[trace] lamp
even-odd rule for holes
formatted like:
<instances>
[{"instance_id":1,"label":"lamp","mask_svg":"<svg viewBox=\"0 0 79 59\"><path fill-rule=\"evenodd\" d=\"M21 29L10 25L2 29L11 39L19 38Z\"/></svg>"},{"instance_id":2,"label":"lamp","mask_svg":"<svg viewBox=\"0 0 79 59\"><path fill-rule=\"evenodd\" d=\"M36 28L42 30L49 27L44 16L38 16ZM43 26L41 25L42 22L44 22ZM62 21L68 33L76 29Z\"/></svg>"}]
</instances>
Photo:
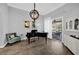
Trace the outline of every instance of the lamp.
<instances>
[{"instance_id":1,"label":"lamp","mask_svg":"<svg viewBox=\"0 0 79 59\"><path fill-rule=\"evenodd\" d=\"M31 18L34 20L32 25L34 29L36 27L35 24L35 20L38 19L39 15L39 13L35 8L36 6L34 2L34 9L29 12L31 13L29 13Z\"/></svg>"},{"instance_id":2,"label":"lamp","mask_svg":"<svg viewBox=\"0 0 79 59\"><path fill-rule=\"evenodd\" d=\"M29 12L31 13L29 13L31 18L35 21L37 18L38 20L39 14L39 13L35 8L36 6L34 2L34 9Z\"/></svg>"}]
</instances>

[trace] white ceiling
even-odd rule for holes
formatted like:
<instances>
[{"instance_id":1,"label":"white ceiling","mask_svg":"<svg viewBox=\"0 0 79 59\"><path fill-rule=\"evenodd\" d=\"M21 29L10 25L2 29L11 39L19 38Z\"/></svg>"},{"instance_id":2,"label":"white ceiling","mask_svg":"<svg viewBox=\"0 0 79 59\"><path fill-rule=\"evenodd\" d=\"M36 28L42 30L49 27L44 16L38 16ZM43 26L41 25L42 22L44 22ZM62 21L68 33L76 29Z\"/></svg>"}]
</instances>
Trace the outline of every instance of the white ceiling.
<instances>
[{"instance_id":1,"label":"white ceiling","mask_svg":"<svg viewBox=\"0 0 79 59\"><path fill-rule=\"evenodd\" d=\"M64 5L66 3L36 3L36 10L38 10L41 15L45 15L49 13L50 12L51 12ZM34 6L33 3L8 3L8 7L9 6L21 9L28 11L29 11L33 10Z\"/></svg>"}]
</instances>

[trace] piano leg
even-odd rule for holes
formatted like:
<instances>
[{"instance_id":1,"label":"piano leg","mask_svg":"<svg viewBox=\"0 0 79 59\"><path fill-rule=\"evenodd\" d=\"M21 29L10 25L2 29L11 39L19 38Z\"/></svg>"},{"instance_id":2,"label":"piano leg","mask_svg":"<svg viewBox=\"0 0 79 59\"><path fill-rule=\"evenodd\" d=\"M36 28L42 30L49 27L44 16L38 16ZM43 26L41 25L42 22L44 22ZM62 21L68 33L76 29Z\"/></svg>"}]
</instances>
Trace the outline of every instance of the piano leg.
<instances>
[{"instance_id":1,"label":"piano leg","mask_svg":"<svg viewBox=\"0 0 79 59\"><path fill-rule=\"evenodd\" d=\"M45 37L45 42L47 45L47 37Z\"/></svg>"},{"instance_id":2,"label":"piano leg","mask_svg":"<svg viewBox=\"0 0 79 59\"><path fill-rule=\"evenodd\" d=\"M39 36L38 39L39 41Z\"/></svg>"},{"instance_id":3,"label":"piano leg","mask_svg":"<svg viewBox=\"0 0 79 59\"><path fill-rule=\"evenodd\" d=\"M30 38L28 38L28 44L30 44Z\"/></svg>"}]
</instances>

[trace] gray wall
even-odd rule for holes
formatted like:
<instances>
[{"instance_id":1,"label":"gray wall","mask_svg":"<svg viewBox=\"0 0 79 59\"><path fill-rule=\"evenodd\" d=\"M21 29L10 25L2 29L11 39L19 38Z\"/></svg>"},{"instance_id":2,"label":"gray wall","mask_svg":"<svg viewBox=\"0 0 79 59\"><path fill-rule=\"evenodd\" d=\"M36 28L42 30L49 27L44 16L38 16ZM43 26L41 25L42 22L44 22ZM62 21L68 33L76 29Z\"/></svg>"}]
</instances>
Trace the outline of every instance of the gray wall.
<instances>
[{"instance_id":1,"label":"gray wall","mask_svg":"<svg viewBox=\"0 0 79 59\"><path fill-rule=\"evenodd\" d=\"M4 34L8 33L8 8L6 4L0 4L0 48L1 48L6 45L6 35Z\"/></svg>"},{"instance_id":2,"label":"gray wall","mask_svg":"<svg viewBox=\"0 0 79 59\"><path fill-rule=\"evenodd\" d=\"M27 36L24 36L28 33L26 32L30 32L32 29L32 27L28 28L30 29L25 29L24 24L25 19L26 20L33 21L29 16L29 13L26 11L14 8L6 6L8 5L4 3L1 3L0 6L0 48L2 48L7 44L6 37L6 33L18 32L17 33L18 35L23 34L23 38L27 39L25 37ZM43 26L44 28L43 21L43 16L40 15L39 19L36 21L36 26L38 27L36 27L38 31L43 32Z\"/></svg>"},{"instance_id":3,"label":"gray wall","mask_svg":"<svg viewBox=\"0 0 79 59\"><path fill-rule=\"evenodd\" d=\"M18 35L23 34L24 37L27 37L24 35L26 35L28 31L29 33L32 29L32 25L31 23L31 27L27 29L24 27L24 22L25 20L34 21L30 18L29 13L29 12L15 8L11 7L8 7L9 13L9 17L8 26L9 28L8 29L10 33L15 32L19 33L18 34ZM43 30L43 17L40 15L39 19L36 20L36 27L38 31L42 32Z\"/></svg>"}]
</instances>

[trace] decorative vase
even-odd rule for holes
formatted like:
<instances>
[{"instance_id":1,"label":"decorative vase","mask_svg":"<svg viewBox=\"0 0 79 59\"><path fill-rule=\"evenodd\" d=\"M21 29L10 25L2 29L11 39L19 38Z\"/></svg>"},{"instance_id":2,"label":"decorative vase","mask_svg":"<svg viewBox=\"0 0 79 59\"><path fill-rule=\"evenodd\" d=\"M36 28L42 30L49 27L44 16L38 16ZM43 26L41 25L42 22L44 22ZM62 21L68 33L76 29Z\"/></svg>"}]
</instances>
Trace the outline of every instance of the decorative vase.
<instances>
[{"instance_id":1,"label":"decorative vase","mask_svg":"<svg viewBox=\"0 0 79 59\"><path fill-rule=\"evenodd\" d=\"M35 27L35 22L34 20L32 25L34 29L36 26Z\"/></svg>"}]
</instances>

